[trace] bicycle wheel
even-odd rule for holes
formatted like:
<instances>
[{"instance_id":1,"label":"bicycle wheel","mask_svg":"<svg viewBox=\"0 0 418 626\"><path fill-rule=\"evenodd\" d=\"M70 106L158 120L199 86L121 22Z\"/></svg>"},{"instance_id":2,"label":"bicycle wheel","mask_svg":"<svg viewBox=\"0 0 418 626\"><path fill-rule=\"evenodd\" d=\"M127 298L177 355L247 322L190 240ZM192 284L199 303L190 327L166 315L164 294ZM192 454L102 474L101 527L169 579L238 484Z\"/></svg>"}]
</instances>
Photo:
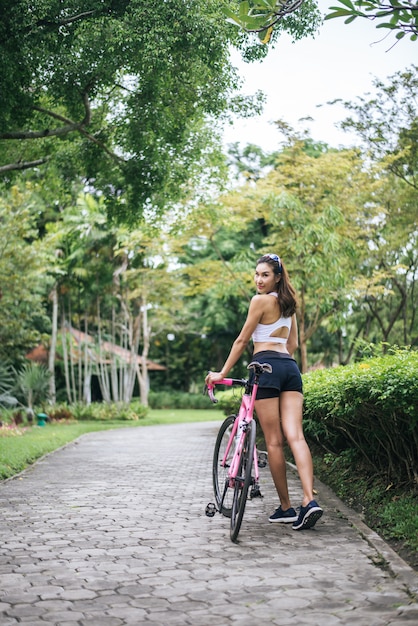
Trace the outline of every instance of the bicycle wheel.
<instances>
[{"instance_id":1,"label":"bicycle wheel","mask_svg":"<svg viewBox=\"0 0 418 626\"><path fill-rule=\"evenodd\" d=\"M213 457L213 465L212 472L214 493L217 507L224 516L229 517L231 516L233 489L227 486L228 480L228 472L234 451L234 446L231 446L226 462L223 466L222 463L235 419L236 415L231 415L225 419L220 428L216 440ZM223 495L226 487L225 496ZM221 506L222 498L223 502Z\"/></svg>"},{"instance_id":2,"label":"bicycle wheel","mask_svg":"<svg viewBox=\"0 0 418 626\"><path fill-rule=\"evenodd\" d=\"M248 490L252 482L252 472L254 457L254 450L256 434L256 427L254 421L251 421L246 431L238 473L235 479L231 516L230 531L231 541L236 542L241 526L247 500Z\"/></svg>"}]
</instances>

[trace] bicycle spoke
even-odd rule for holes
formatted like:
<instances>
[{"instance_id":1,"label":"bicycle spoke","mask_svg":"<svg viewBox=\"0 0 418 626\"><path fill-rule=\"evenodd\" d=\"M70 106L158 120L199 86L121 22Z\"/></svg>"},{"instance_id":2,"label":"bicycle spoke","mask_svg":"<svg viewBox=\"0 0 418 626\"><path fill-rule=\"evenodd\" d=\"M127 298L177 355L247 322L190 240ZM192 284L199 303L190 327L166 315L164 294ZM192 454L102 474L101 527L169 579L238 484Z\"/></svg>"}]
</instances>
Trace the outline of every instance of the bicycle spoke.
<instances>
[{"instance_id":1,"label":"bicycle spoke","mask_svg":"<svg viewBox=\"0 0 418 626\"><path fill-rule=\"evenodd\" d=\"M244 514L249 488L253 481L252 470L254 456L255 436L256 435L254 422L250 422L246 431L237 478L235 480L235 484L233 497L231 514L230 535L232 541L236 543L241 526Z\"/></svg>"},{"instance_id":2,"label":"bicycle spoke","mask_svg":"<svg viewBox=\"0 0 418 626\"><path fill-rule=\"evenodd\" d=\"M233 488L229 487L229 481L228 472L234 451L232 446L229 452L228 457L223 464L223 462L235 419L234 414L224 420L219 430L215 446L213 458L213 467L212 472L214 493L217 506L223 515L227 517L231 516L233 492Z\"/></svg>"}]
</instances>

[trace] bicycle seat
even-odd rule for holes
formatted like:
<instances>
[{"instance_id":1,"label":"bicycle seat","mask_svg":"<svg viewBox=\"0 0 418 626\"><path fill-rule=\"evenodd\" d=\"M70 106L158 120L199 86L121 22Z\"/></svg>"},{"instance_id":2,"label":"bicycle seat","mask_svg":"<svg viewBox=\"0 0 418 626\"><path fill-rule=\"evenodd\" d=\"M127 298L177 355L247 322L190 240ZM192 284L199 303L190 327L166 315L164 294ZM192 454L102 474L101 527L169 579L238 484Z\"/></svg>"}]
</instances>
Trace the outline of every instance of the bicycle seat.
<instances>
[{"instance_id":1,"label":"bicycle seat","mask_svg":"<svg viewBox=\"0 0 418 626\"><path fill-rule=\"evenodd\" d=\"M266 363L260 364L259 362L253 361L247 367L247 369L252 369L254 370L256 374L267 373L272 373L272 367L270 364Z\"/></svg>"}]
</instances>

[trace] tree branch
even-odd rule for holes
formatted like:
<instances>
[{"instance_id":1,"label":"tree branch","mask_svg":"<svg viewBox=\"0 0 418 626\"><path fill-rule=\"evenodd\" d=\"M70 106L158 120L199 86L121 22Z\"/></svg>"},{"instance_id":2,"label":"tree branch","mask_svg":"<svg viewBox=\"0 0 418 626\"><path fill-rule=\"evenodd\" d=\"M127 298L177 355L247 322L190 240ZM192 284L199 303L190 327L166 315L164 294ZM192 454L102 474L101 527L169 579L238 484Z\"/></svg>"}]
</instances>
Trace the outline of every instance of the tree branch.
<instances>
[{"instance_id":1,"label":"tree branch","mask_svg":"<svg viewBox=\"0 0 418 626\"><path fill-rule=\"evenodd\" d=\"M4 173L8 171L29 169L37 166L42 165L48 161L48 157L45 157L34 161L24 162L19 162L6 165L0 167L0 174Z\"/></svg>"},{"instance_id":2,"label":"tree branch","mask_svg":"<svg viewBox=\"0 0 418 626\"><path fill-rule=\"evenodd\" d=\"M33 139L62 136L71 132L78 132L97 145L107 154L113 159L118 162L122 162L125 160L109 149L107 146L85 130L85 126L89 125L91 121L91 110L87 89L83 95L83 102L85 110L85 117L79 122L75 122L64 116L53 111L37 106L33 106L33 109L52 118L64 123L64 126L53 129L46 129L39 131L18 131L0 134L0 140L8 140L12 139L16 140ZM8 171L18 169L24 169L18 164L11 164L6 166L0 167L0 171Z\"/></svg>"},{"instance_id":3,"label":"tree branch","mask_svg":"<svg viewBox=\"0 0 418 626\"><path fill-rule=\"evenodd\" d=\"M40 20L36 22L36 26L59 27L67 25L83 19L87 17L90 17L96 13L95 9L90 11L87 11L67 18L54 21L44 20Z\"/></svg>"}]
</instances>

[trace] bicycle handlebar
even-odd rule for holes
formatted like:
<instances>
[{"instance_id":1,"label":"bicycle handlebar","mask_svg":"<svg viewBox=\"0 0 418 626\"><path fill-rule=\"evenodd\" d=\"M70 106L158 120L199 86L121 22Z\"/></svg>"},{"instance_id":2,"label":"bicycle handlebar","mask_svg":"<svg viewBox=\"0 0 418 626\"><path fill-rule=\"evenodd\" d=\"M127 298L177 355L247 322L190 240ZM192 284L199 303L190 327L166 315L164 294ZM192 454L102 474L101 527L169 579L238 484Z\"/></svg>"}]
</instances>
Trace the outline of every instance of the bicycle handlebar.
<instances>
[{"instance_id":1,"label":"bicycle handlebar","mask_svg":"<svg viewBox=\"0 0 418 626\"><path fill-rule=\"evenodd\" d=\"M207 392L212 403L216 403L219 401L215 398L214 391L216 385L235 386L233 385L245 386L248 382L244 379L240 379L224 378L210 385L205 385L205 392Z\"/></svg>"}]
</instances>

